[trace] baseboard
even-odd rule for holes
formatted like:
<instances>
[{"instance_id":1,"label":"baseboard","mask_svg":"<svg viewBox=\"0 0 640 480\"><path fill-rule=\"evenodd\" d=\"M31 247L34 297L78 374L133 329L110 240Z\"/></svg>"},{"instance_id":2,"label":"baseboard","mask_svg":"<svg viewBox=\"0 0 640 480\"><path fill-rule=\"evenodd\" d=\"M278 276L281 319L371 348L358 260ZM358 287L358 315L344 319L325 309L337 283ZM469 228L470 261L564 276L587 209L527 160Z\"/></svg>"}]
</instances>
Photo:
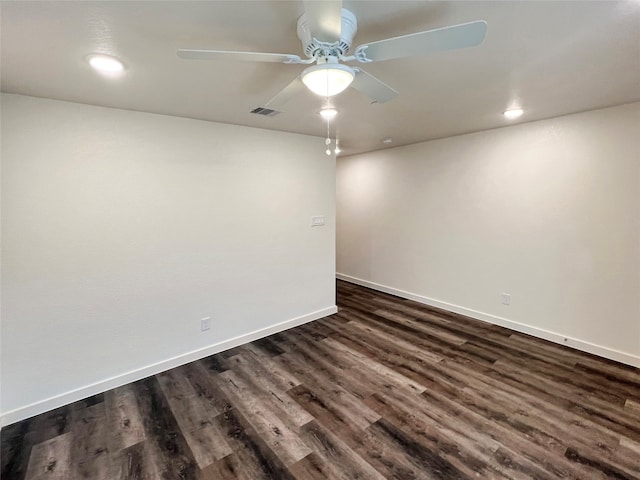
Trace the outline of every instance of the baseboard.
<instances>
[{"instance_id":1,"label":"baseboard","mask_svg":"<svg viewBox=\"0 0 640 480\"><path fill-rule=\"evenodd\" d=\"M640 368L640 356L634 355L550 331L542 329L490 314L405 291L347 275L338 273L335 278L407 299L427 305L463 315L489 323L505 327L518 332L527 334L559 344L632 366Z\"/></svg>"},{"instance_id":2,"label":"baseboard","mask_svg":"<svg viewBox=\"0 0 640 480\"><path fill-rule=\"evenodd\" d=\"M227 340L166 359L144 367L137 369L67 392L3 413L0 417L0 426L5 426L74 402L147 377L244 344L336 313L338 307L332 306L301 316Z\"/></svg>"}]
</instances>

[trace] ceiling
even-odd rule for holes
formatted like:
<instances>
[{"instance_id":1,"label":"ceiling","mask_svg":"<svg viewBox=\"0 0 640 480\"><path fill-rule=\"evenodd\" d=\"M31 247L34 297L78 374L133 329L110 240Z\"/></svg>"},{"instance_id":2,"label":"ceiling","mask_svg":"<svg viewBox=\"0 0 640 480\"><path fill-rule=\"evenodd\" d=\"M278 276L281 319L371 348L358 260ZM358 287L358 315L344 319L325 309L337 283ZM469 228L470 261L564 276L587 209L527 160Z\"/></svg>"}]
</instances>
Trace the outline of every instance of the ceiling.
<instances>
[{"instance_id":1,"label":"ceiling","mask_svg":"<svg viewBox=\"0 0 640 480\"><path fill-rule=\"evenodd\" d=\"M344 6L356 14L359 26L353 45L419 31L483 19L489 24L485 41L477 47L369 64L364 68L397 90L400 96L385 104L370 104L368 98L351 88L332 99L340 113L331 126L332 136L338 135L344 155L384 148L381 139L391 137L395 146L509 125L501 111L516 104L526 109L518 123L640 100L640 0L591 2L475 1L470 2L406 1L344 1ZM276 117L262 117L248 112L265 103L305 68L301 65L220 61L188 61L177 58L176 48L193 48L303 54L296 33L296 20L303 12L302 2L274 0L254 1L149 1L63 2L1 1L1 91L76 102L322 136L326 134L326 125L317 113L326 101L306 91L294 99ZM103 77L90 68L84 58L94 51L118 56L127 65L125 74L117 78Z\"/></svg>"}]
</instances>

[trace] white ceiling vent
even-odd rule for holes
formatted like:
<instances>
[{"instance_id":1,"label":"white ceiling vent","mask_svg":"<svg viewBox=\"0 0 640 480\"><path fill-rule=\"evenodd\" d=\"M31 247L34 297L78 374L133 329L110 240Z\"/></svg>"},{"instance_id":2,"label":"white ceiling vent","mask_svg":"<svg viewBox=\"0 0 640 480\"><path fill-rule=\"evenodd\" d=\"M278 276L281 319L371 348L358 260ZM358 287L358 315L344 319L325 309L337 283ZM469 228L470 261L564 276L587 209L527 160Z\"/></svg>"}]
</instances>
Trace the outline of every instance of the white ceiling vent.
<instances>
[{"instance_id":1,"label":"white ceiling vent","mask_svg":"<svg viewBox=\"0 0 640 480\"><path fill-rule=\"evenodd\" d=\"M279 111L263 107L258 107L250 111L250 113L265 116L272 117L277 115L282 112Z\"/></svg>"}]
</instances>

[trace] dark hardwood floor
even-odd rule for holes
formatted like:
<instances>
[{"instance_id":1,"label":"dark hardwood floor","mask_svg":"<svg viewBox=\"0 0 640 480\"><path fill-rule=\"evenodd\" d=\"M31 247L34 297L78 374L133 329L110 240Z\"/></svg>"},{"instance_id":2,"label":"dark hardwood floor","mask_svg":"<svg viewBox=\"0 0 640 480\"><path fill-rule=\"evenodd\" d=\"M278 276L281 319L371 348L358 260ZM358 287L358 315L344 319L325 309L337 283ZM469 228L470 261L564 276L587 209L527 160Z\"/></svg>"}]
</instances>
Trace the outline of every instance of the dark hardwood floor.
<instances>
[{"instance_id":1,"label":"dark hardwood floor","mask_svg":"<svg viewBox=\"0 0 640 480\"><path fill-rule=\"evenodd\" d=\"M501 328L339 281L338 286L338 314L172 370L6 427L2 432L2 480L69 479L385 479L540 479L557 478L594 479L640 479L640 370L612 362Z\"/></svg>"}]
</instances>

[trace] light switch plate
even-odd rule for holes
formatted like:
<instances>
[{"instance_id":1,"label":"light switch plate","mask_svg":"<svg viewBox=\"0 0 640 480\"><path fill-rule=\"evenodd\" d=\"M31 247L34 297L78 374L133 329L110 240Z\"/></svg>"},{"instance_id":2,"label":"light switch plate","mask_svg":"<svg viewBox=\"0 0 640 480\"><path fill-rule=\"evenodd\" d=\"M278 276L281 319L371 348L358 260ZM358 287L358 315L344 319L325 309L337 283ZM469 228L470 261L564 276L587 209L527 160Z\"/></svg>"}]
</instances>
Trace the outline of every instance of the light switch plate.
<instances>
[{"instance_id":1,"label":"light switch plate","mask_svg":"<svg viewBox=\"0 0 640 480\"><path fill-rule=\"evenodd\" d=\"M325 217L323 216L312 216L311 219L311 225L312 227L317 226L324 226L325 224Z\"/></svg>"}]
</instances>

